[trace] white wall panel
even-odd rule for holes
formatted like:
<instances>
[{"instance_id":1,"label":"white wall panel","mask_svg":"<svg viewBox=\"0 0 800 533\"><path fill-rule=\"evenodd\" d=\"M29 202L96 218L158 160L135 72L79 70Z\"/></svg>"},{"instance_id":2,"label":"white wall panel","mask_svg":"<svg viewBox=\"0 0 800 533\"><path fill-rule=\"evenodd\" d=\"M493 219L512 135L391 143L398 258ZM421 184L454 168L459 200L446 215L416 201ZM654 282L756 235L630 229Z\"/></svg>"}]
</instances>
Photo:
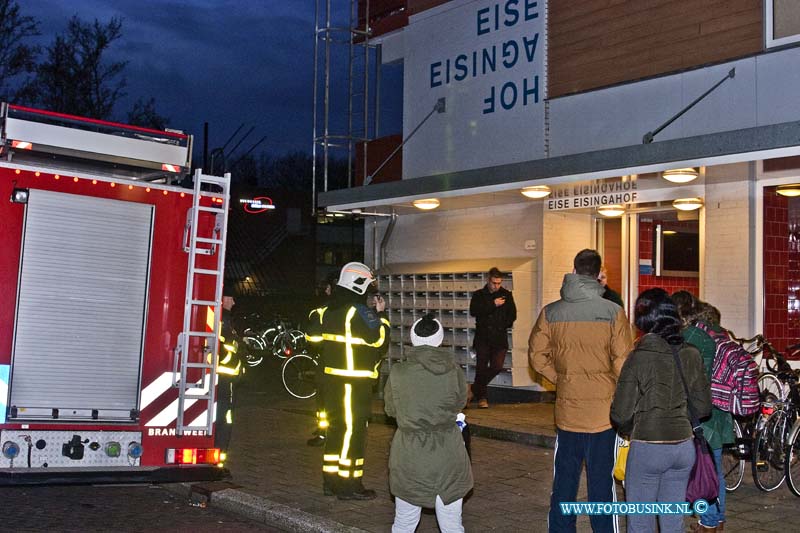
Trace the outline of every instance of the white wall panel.
<instances>
[{"instance_id":1,"label":"white wall panel","mask_svg":"<svg viewBox=\"0 0 800 533\"><path fill-rule=\"evenodd\" d=\"M721 131L729 131L757 126L756 60L748 59L687 72L680 76L682 83L682 104L671 112L676 113L686 106L727 75L730 69L736 67L735 77L727 80L710 94L664 131L665 134L670 128L678 128L681 137L688 137ZM662 139L663 132L656 139Z\"/></svg>"},{"instance_id":2,"label":"white wall panel","mask_svg":"<svg viewBox=\"0 0 800 533\"><path fill-rule=\"evenodd\" d=\"M643 135L665 121L681 107L681 80L677 77L666 77L557 99L550 102L550 156L559 156L638 144L642 142ZM666 130L656 138L660 140L679 137L679 129L673 128Z\"/></svg>"},{"instance_id":3,"label":"white wall panel","mask_svg":"<svg viewBox=\"0 0 800 533\"><path fill-rule=\"evenodd\" d=\"M793 48L784 51L763 55L756 58L758 79L757 96L758 125L763 125L800 120L800 106L796 97L800 92L800 49Z\"/></svg>"},{"instance_id":4,"label":"white wall panel","mask_svg":"<svg viewBox=\"0 0 800 533\"><path fill-rule=\"evenodd\" d=\"M748 163L710 167L706 169L705 218L705 262L702 297L720 310L723 324L740 336L749 336L755 332L751 331L752 318L749 295L755 288L750 286L752 262L749 255L755 244L751 242L751 228L756 222L750 218L749 203L755 200L751 196Z\"/></svg>"},{"instance_id":5,"label":"white wall panel","mask_svg":"<svg viewBox=\"0 0 800 533\"><path fill-rule=\"evenodd\" d=\"M795 99L800 90L800 47L785 50L704 68L556 99L550 102L550 156L559 156L640 144L645 133L653 130L682 109L724 77L732 67L736 68L735 78L729 79L684 115L657 135L654 142L800 120L800 108Z\"/></svg>"},{"instance_id":6,"label":"white wall panel","mask_svg":"<svg viewBox=\"0 0 800 533\"><path fill-rule=\"evenodd\" d=\"M439 98L446 97L447 113L433 115L405 146L403 158L403 179L486 167L541 158L544 154L544 102L546 87L544 60L546 36L544 28L544 2L527 0L506 6L492 0L455 0L412 17L403 32L405 47L403 132L406 137L420 124ZM483 51L496 54L496 69L483 70ZM457 80L465 71L455 69L456 61L467 70L464 79ZM506 109L501 104L501 93L505 94ZM502 66L504 56L509 67ZM525 96L525 83L530 94ZM529 54L525 51L527 39Z\"/></svg>"}]
</instances>

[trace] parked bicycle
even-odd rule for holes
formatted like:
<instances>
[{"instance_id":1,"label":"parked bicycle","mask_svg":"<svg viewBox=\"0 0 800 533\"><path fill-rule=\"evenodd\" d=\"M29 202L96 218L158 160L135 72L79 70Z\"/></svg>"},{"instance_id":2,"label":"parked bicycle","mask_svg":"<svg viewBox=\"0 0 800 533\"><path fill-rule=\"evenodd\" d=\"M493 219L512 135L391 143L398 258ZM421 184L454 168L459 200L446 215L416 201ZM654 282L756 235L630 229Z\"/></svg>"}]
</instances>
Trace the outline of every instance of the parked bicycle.
<instances>
[{"instance_id":1,"label":"parked bicycle","mask_svg":"<svg viewBox=\"0 0 800 533\"><path fill-rule=\"evenodd\" d=\"M729 336L744 347L757 361L760 371L758 386L762 403L761 411L748 417L734 417L733 422L735 442L724 446L722 456L722 468L726 482L726 490L730 492L735 491L743 481L747 461L752 459L755 438L761 434L769 417L775 410L775 403L784 401L788 395L788 388L779 377L779 370L789 368L782 356L760 335L750 338L738 338L732 332L728 331ZM759 471L759 475L753 474L757 485L770 487L775 481L769 478L775 473L764 469L763 464Z\"/></svg>"},{"instance_id":2,"label":"parked bicycle","mask_svg":"<svg viewBox=\"0 0 800 533\"><path fill-rule=\"evenodd\" d=\"M780 390L787 389L788 393L785 398L769 395L762 406L762 414L767 417L762 426L756 433L752 450L752 470L754 482L759 489L768 492L775 490L782 485L787 476L787 471L795 469L791 462L787 447L792 429L797 426L798 412L800 405L800 392L798 388L798 373L789 366L782 354L772 347L768 342L764 342L764 346L770 357L766 365L780 383ZM800 345L791 346L787 351L794 353L800 350ZM795 477L800 487L800 472L795 472ZM800 495L795 489L790 482L790 489L796 494Z\"/></svg>"},{"instance_id":3,"label":"parked bicycle","mask_svg":"<svg viewBox=\"0 0 800 533\"><path fill-rule=\"evenodd\" d=\"M280 359L285 359L296 353L302 352L305 348L304 333L292 325L288 320L278 317L265 324L258 313L248 316L247 325L243 332L243 340L250 349L250 356L245 362L252 367L260 365L266 356L273 355Z\"/></svg>"}]
</instances>

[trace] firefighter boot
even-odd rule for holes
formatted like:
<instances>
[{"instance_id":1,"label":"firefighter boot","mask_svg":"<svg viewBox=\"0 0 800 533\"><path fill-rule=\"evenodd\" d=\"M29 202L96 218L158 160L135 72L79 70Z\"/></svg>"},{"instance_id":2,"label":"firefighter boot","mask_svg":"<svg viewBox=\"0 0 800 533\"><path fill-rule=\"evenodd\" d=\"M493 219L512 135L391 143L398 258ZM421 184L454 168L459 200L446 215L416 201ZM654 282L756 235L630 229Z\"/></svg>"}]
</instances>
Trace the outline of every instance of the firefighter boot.
<instances>
[{"instance_id":1,"label":"firefighter boot","mask_svg":"<svg viewBox=\"0 0 800 533\"><path fill-rule=\"evenodd\" d=\"M338 475L334 473L323 473L323 492L324 496L332 496L336 495L336 488L338 481Z\"/></svg>"},{"instance_id":2,"label":"firefighter boot","mask_svg":"<svg viewBox=\"0 0 800 533\"><path fill-rule=\"evenodd\" d=\"M309 446L315 446L313 447L324 446L326 437L325 431L320 429L316 429L314 433L315 436L307 440L306 443Z\"/></svg>"},{"instance_id":3,"label":"firefighter boot","mask_svg":"<svg viewBox=\"0 0 800 533\"><path fill-rule=\"evenodd\" d=\"M309 446L317 447L322 446L325 444L325 437L321 435L318 435L307 440L306 443Z\"/></svg>"},{"instance_id":4,"label":"firefighter boot","mask_svg":"<svg viewBox=\"0 0 800 533\"><path fill-rule=\"evenodd\" d=\"M338 500L371 500L376 498L376 492L371 489L366 489L359 479L356 483L351 481L342 483L341 490L336 493Z\"/></svg>"}]
</instances>

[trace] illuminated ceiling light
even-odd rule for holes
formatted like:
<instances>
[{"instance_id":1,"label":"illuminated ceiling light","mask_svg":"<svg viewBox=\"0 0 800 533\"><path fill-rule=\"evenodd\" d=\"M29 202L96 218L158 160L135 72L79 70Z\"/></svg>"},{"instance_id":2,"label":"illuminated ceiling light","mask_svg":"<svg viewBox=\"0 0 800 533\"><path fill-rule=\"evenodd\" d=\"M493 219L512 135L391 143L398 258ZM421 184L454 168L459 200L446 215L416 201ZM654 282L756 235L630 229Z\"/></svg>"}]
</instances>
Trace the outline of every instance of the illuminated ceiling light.
<instances>
[{"instance_id":1,"label":"illuminated ceiling light","mask_svg":"<svg viewBox=\"0 0 800 533\"><path fill-rule=\"evenodd\" d=\"M667 170L662 172L662 176L664 179L673 183L687 183L693 181L699 176L699 172L693 168L680 168L678 169Z\"/></svg>"},{"instance_id":2,"label":"illuminated ceiling light","mask_svg":"<svg viewBox=\"0 0 800 533\"><path fill-rule=\"evenodd\" d=\"M539 199L544 198L550 195L552 191L549 186L543 185L538 186L531 186L525 187L520 190L521 194L529 198L535 199Z\"/></svg>"},{"instance_id":3,"label":"illuminated ceiling light","mask_svg":"<svg viewBox=\"0 0 800 533\"><path fill-rule=\"evenodd\" d=\"M777 194L787 197L796 197L800 196L800 184L790 184L778 186L776 190Z\"/></svg>"},{"instance_id":4,"label":"illuminated ceiling light","mask_svg":"<svg viewBox=\"0 0 800 533\"><path fill-rule=\"evenodd\" d=\"M673 207L679 210L684 211L690 211L698 209L703 206L703 200L700 198L683 198L681 199L677 199L672 202Z\"/></svg>"},{"instance_id":5,"label":"illuminated ceiling light","mask_svg":"<svg viewBox=\"0 0 800 533\"><path fill-rule=\"evenodd\" d=\"M664 235L674 235L678 233L674 230L663 230L662 233Z\"/></svg>"},{"instance_id":6,"label":"illuminated ceiling light","mask_svg":"<svg viewBox=\"0 0 800 533\"><path fill-rule=\"evenodd\" d=\"M601 215L607 217L617 217L622 216L625 212L625 206L618 204L613 204L611 205L602 206L597 208L597 212Z\"/></svg>"},{"instance_id":7,"label":"illuminated ceiling light","mask_svg":"<svg viewBox=\"0 0 800 533\"><path fill-rule=\"evenodd\" d=\"M423 199L415 200L412 202L415 207L422 210L431 210L435 209L440 206L440 200L433 198L429 198L427 199Z\"/></svg>"}]
</instances>

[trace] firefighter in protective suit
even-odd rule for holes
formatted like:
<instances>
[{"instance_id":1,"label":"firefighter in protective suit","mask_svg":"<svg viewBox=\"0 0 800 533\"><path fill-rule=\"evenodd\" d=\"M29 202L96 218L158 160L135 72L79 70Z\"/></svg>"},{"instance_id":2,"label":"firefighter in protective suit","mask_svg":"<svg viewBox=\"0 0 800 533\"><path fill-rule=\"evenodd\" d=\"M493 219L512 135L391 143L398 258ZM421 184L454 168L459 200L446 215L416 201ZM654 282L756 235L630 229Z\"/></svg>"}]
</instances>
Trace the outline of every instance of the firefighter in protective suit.
<instances>
[{"instance_id":1,"label":"firefighter in protective suit","mask_svg":"<svg viewBox=\"0 0 800 533\"><path fill-rule=\"evenodd\" d=\"M221 450L221 460L225 460L229 446L232 429L233 417L235 404L234 399L235 384L244 371L238 352L239 348L235 333L231 325L231 310L235 304L235 300L232 294L226 291L222 299L222 313L220 322L219 351L219 358L216 371L218 377L217 396L215 447Z\"/></svg>"},{"instance_id":2,"label":"firefighter in protective suit","mask_svg":"<svg viewBox=\"0 0 800 533\"><path fill-rule=\"evenodd\" d=\"M306 337L309 342L321 343L321 363L323 367L323 391L328 424L323 460L323 490L326 495L334 495L343 500L359 499L364 500L376 498L375 491L363 488L362 480L364 469L367 424L371 411L372 391L379 374L379 366L389 344L389 322L384 313L385 303L381 297L377 297L375 310L365 305L364 296L368 286L376 279L371 270L363 263L351 262L342 267L333 295L328 305L311 312Z\"/></svg>"}]
</instances>

